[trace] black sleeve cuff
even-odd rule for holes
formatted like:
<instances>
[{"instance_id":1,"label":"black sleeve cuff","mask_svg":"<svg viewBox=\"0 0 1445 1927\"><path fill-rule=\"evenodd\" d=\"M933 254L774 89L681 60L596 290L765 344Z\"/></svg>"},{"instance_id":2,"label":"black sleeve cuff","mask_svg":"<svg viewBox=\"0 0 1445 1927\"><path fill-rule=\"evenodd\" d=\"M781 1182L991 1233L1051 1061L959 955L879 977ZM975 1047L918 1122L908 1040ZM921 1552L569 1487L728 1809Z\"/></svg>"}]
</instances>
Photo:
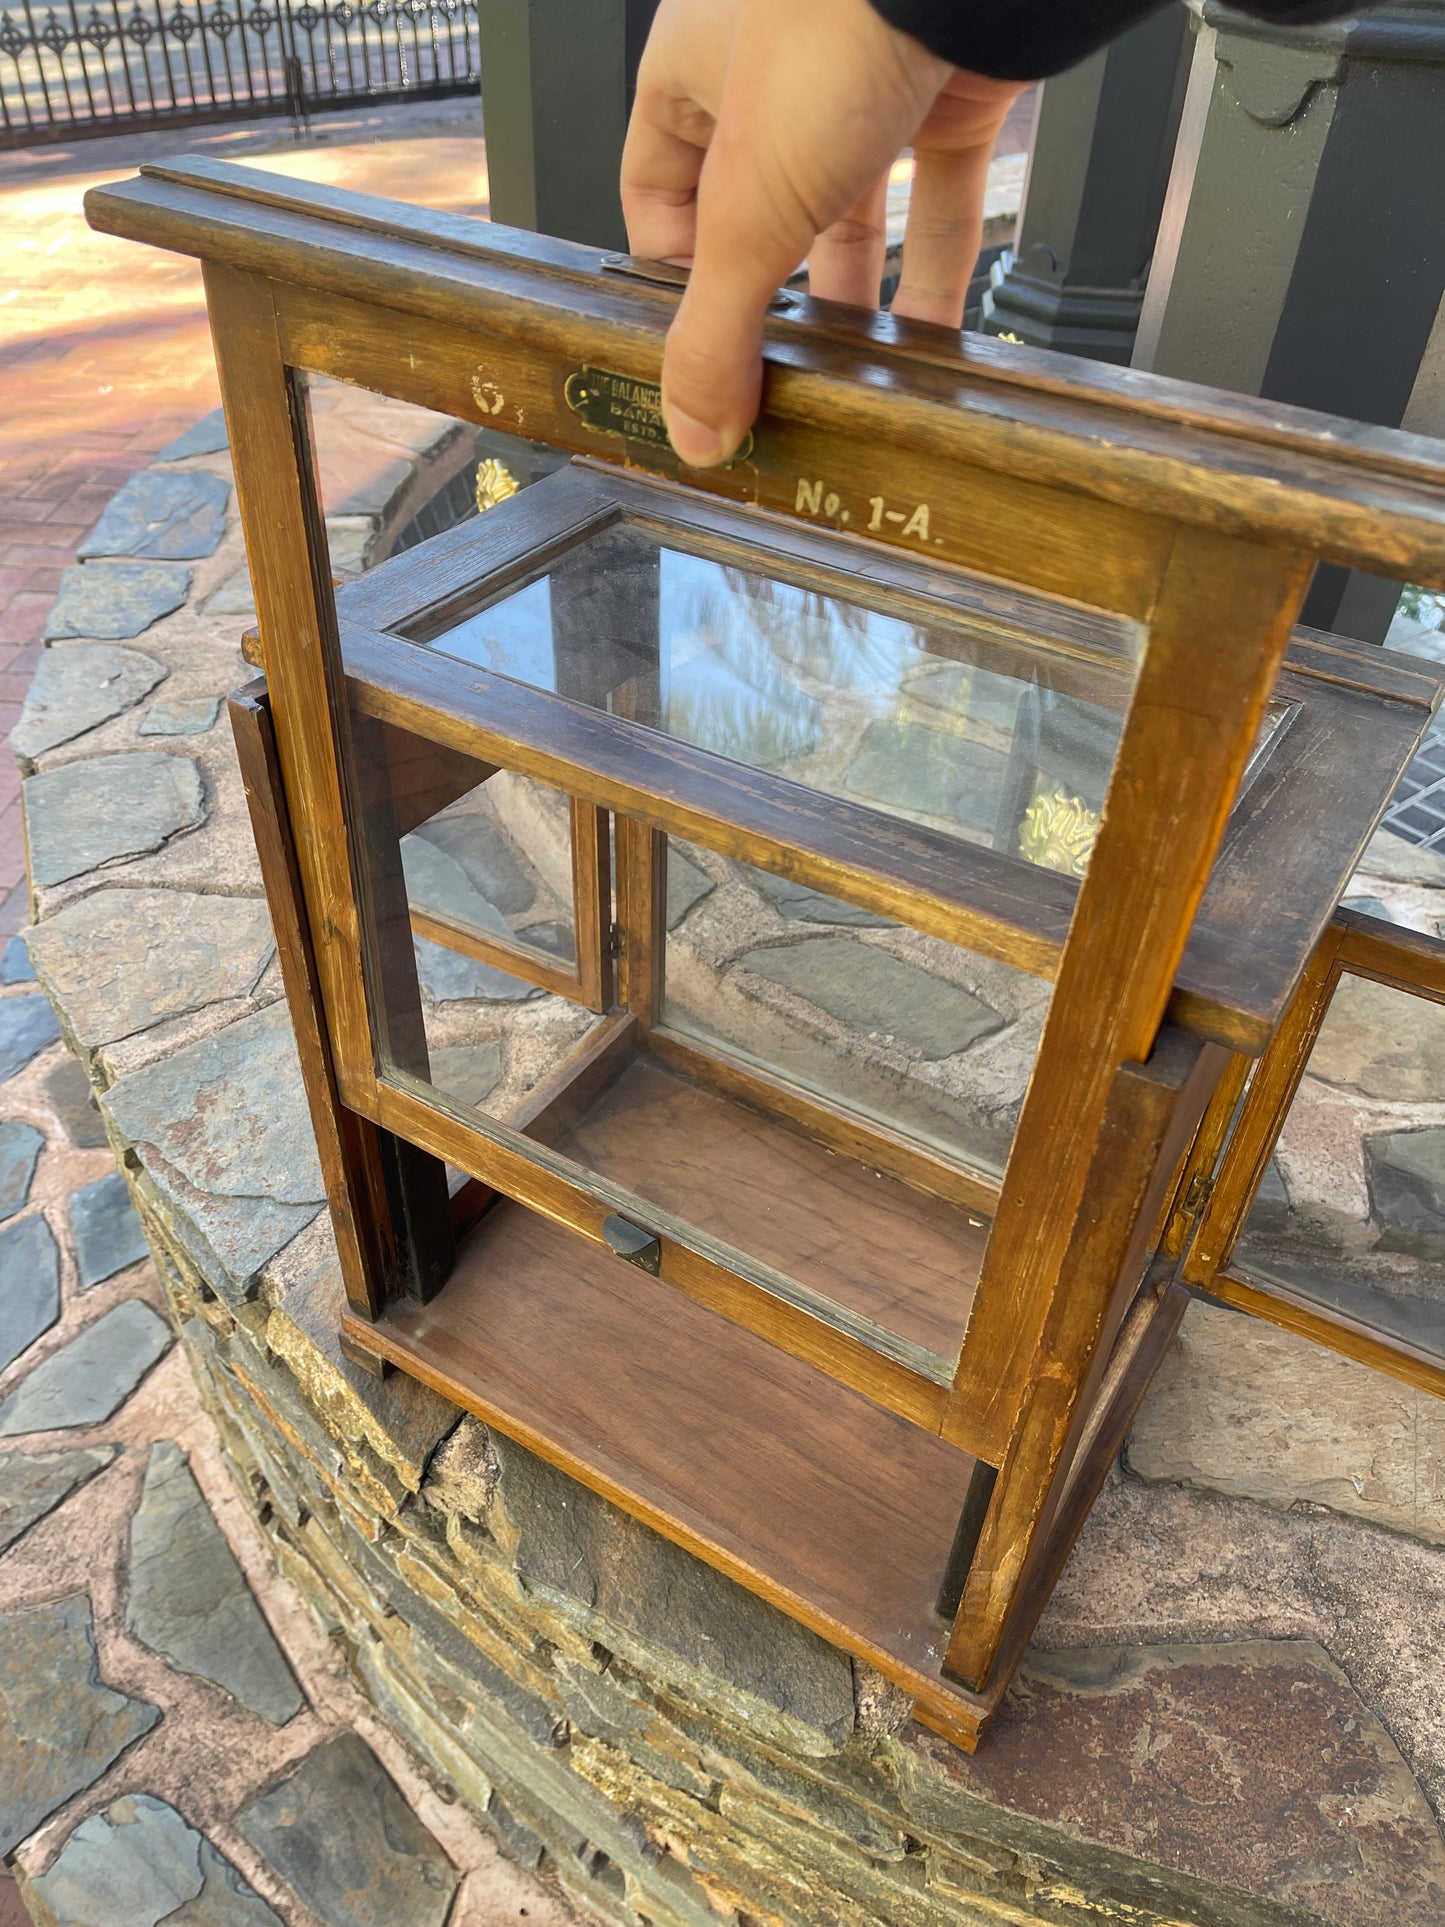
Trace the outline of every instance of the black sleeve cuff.
<instances>
[{"instance_id":1,"label":"black sleeve cuff","mask_svg":"<svg viewBox=\"0 0 1445 1927\"><path fill-rule=\"evenodd\" d=\"M870 0L876 11L888 22L955 66L999 79L1023 81L1043 79L1075 65L1123 31L1177 0ZM1232 0L1242 12L1284 25L1311 24L1368 9L1374 0L1343 6L1336 0Z\"/></svg>"}]
</instances>

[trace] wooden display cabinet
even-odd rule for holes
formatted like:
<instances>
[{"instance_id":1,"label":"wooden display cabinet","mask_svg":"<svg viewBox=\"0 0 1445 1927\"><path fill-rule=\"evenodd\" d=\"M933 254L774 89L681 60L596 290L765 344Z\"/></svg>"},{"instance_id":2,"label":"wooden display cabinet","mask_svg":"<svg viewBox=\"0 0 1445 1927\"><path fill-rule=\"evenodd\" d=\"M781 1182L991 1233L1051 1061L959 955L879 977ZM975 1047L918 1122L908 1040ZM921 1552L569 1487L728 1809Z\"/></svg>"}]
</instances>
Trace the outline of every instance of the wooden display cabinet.
<instances>
[{"instance_id":1,"label":"wooden display cabinet","mask_svg":"<svg viewBox=\"0 0 1445 1927\"><path fill-rule=\"evenodd\" d=\"M971 1748L988 1722L1193 1287L1245 1302L1199 1227L1244 1208L1299 1035L1340 946L1400 944L1334 919L1341 892L1441 693L1424 667L1293 626L1318 558L1445 587L1445 469L1436 443L782 295L769 322L763 410L751 443L726 470L681 472L662 431L656 385L676 271L210 162L185 161L89 194L93 225L202 257L266 671L232 706L342 1260L349 1356L412 1373L863 1659L913 1694L920 1719ZM326 374L568 451L572 464L333 594L310 448L305 383ZM537 872L545 915L477 882L504 834Z\"/></svg>"}]
</instances>

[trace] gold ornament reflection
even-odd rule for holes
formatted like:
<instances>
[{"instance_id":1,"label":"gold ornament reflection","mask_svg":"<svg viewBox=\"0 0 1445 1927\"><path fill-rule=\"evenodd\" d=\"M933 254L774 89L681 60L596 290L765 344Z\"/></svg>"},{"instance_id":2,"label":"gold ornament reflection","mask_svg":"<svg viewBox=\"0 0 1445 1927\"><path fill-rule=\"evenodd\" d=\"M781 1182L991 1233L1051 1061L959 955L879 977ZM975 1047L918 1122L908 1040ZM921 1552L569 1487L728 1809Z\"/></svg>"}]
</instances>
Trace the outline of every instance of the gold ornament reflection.
<instances>
[{"instance_id":1,"label":"gold ornament reflection","mask_svg":"<svg viewBox=\"0 0 1445 1927\"><path fill-rule=\"evenodd\" d=\"M1019 854L1034 865L1078 878L1084 875L1097 832L1099 815L1087 808L1077 796L1068 796L1062 789L1042 790L1038 791L1026 810L1019 834Z\"/></svg>"},{"instance_id":2,"label":"gold ornament reflection","mask_svg":"<svg viewBox=\"0 0 1445 1927\"><path fill-rule=\"evenodd\" d=\"M476 480L476 504L479 512L484 512L518 492L519 484L504 464L490 457L479 465Z\"/></svg>"}]
</instances>

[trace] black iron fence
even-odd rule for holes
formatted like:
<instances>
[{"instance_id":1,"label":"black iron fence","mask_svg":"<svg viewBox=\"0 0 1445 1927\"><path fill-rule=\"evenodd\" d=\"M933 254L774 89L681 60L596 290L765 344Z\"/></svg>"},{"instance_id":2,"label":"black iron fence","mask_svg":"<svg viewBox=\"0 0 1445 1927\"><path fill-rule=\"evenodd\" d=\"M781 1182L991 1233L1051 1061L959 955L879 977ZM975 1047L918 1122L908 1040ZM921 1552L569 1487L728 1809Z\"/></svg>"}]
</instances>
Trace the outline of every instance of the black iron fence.
<instances>
[{"instance_id":1,"label":"black iron fence","mask_svg":"<svg viewBox=\"0 0 1445 1927\"><path fill-rule=\"evenodd\" d=\"M96 0L40 7L27 0L0 0L0 147L284 112L303 125L309 109L354 105L385 98L433 98L470 91L480 84L476 0L175 0Z\"/></svg>"}]
</instances>

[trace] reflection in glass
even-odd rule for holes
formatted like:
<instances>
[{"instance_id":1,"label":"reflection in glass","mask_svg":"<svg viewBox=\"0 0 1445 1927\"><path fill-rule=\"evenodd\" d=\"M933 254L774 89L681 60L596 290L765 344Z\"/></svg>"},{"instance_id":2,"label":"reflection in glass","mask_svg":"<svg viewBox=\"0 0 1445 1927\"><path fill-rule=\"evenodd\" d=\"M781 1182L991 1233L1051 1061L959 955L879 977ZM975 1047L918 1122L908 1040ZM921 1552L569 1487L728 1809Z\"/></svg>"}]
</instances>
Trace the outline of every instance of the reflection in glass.
<instances>
[{"instance_id":1,"label":"reflection in glass","mask_svg":"<svg viewBox=\"0 0 1445 1927\"><path fill-rule=\"evenodd\" d=\"M834 1153L779 1119L647 1054L628 1061L556 1143L563 1154L742 1257L741 1268L765 1267L813 1298L871 1323L893 1339L936 1355L946 1378L958 1354L988 1230L982 1218Z\"/></svg>"},{"instance_id":2,"label":"reflection in glass","mask_svg":"<svg viewBox=\"0 0 1445 1927\"><path fill-rule=\"evenodd\" d=\"M599 1019L580 1007L492 967L419 939L415 945L425 1052L389 1066L461 1107L505 1123L518 1123L528 1098Z\"/></svg>"},{"instance_id":3,"label":"reflection in glass","mask_svg":"<svg viewBox=\"0 0 1445 1927\"><path fill-rule=\"evenodd\" d=\"M669 1027L985 1173L1002 1173L1050 996L1048 984L775 875L673 840L668 849L666 974L663 1019Z\"/></svg>"},{"instance_id":4,"label":"reflection in glass","mask_svg":"<svg viewBox=\"0 0 1445 1927\"><path fill-rule=\"evenodd\" d=\"M566 798L544 786L501 771L485 777L486 766L353 710L354 770L358 794L366 955L378 1064L385 1076L434 1090L462 1107L507 1122L594 1022L589 1012L527 980L529 957L553 971L577 954L572 895L570 818ZM478 943L505 945L507 952L477 955Z\"/></svg>"},{"instance_id":5,"label":"reflection in glass","mask_svg":"<svg viewBox=\"0 0 1445 1927\"><path fill-rule=\"evenodd\" d=\"M647 529L624 518L565 549L542 576L442 625L413 624L409 634L450 656L646 725L680 741L1077 877L1086 869L1144 634L1136 623L1034 594L1004 593L960 577L959 606L937 605L937 619L906 620L857 600L666 545ZM1255 756L1288 709L1275 704Z\"/></svg>"},{"instance_id":6,"label":"reflection in glass","mask_svg":"<svg viewBox=\"0 0 1445 1927\"><path fill-rule=\"evenodd\" d=\"M1051 867L1083 868L1117 742L1142 633L1138 625L1039 597L1016 597L1011 619L938 607L938 621L914 622L789 581L664 545L640 526L622 519L565 551L545 575L434 633L419 625L413 633L444 653L633 720L719 755ZM1059 809L1072 810L1083 829L1064 834Z\"/></svg>"},{"instance_id":7,"label":"reflection in glass","mask_svg":"<svg viewBox=\"0 0 1445 1927\"><path fill-rule=\"evenodd\" d=\"M1342 977L1230 1268L1262 1282L1273 1280L1296 1293L1445 1358L1445 1007L1367 979Z\"/></svg>"},{"instance_id":8,"label":"reflection in glass","mask_svg":"<svg viewBox=\"0 0 1445 1927\"><path fill-rule=\"evenodd\" d=\"M510 772L500 771L421 823L401 840L401 854L413 917L436 920L517 946L571 967L576 961L570 830L567 799L550 787Z\"/></svg>"}]
</instances>

